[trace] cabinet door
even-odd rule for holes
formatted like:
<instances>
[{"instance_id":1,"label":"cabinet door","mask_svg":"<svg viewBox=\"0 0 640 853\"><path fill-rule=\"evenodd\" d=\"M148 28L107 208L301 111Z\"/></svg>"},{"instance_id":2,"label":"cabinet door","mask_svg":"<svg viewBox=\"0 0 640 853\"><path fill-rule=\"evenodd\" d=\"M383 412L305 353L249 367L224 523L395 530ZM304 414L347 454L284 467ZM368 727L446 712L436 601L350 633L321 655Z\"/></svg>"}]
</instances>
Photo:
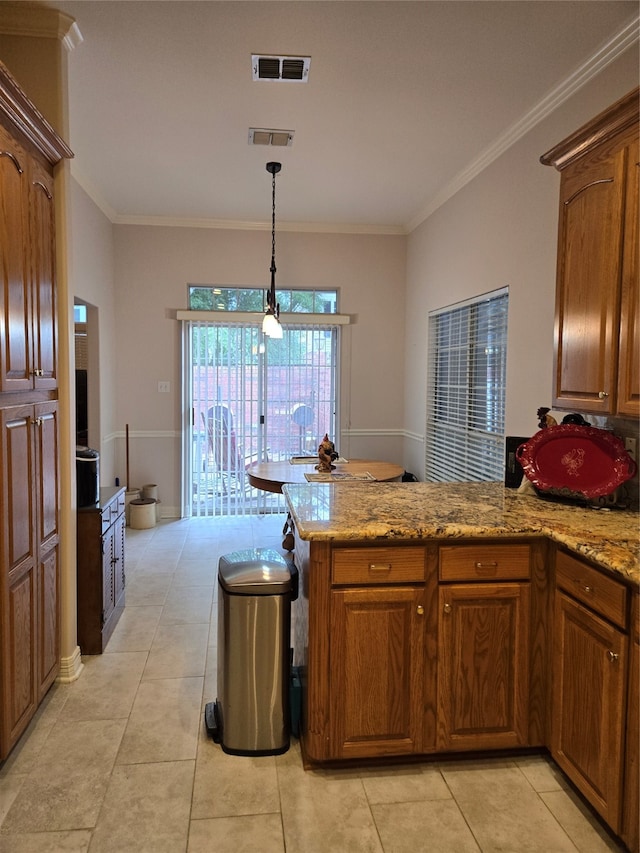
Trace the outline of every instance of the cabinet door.
<instances>
[{"instance_id":1,"label":"cabinet door","mask_svg":"<svg viewBox=\"0 0 640 853\"><path fill-rule=\"evenodd\" d=\"M630 147L627 168L627 186L622 287L621 296L620 337L617 407L618 414L640 417L640 342L639 229L638 212L640 204L640 154L637 138Z\"/></svg>"},{"instance_id":2,"label":"cabinet door","mask_svg":"<svg viewBox=\"0 0 640 853\"><path fill-rule=\"evenodd\" d=\"M636 639L631 646L630 675L628 697L627 743L625 753L625 773L622 836L630 851L637 853L640 849L640 713L637 700L640 696L640 642Z\"/></svg>"},{"instance_id":3,"label":"cabinet door","mask_svg":"<svg viewBox=\"0 0 640 853\"><path fill-rule=\"evenodd\" d=\"M56 400L38 404L34 407L37 469L37 487L38 505L37 509L38 525L38 548L43 553L49 550L59 542L59 451L58 404Z\"/></svg>"},{"instance_id":4,"label":"cabinet door","mask_svg":"<svg viewBox=\"0 0 640 853\"><path fill-rule=\"evenodd\" d=\"M103 606L101 622L103 626L107 623L115 607L115 576L113 559L114 541L114 526L112 525L107 531L102 538L102 550Z\"/></svg>"},{"instance_id":5,"label":"cabinet door","mask_svg":"<svg viewBox=\"0 0 640 853\"><path fill-rule=\"evenodd\" d=\"M529 642L529 583L510 583L506 584L459 584L440 587L439 595L438 692L438 748L444 750L466 750L526 746L528 738Z\"/></svg>"},{"instance_id":6,"label":"cabinet door","mask_svg":"<svg viewBox=\"0 0 640 853\"><path fill-rule=\"evenodd\" d=\"M554 406L603 413L614 412L617 380L618 327L627 153L627 149L617 143L599 150L597 155L579 160L565 169L561 178L555 330L556 358L554 381Z\"/></svg>"},{"instance_id":7,"label":"cabinet door","mask_svg":"<svg viewBox=\"0 0 640 853\"><path fill-rule=\"evenodd\" d=\"M620 828L622 758L627 636L561 592L557 592L555 605L551 749L552 756L616 833Z\"/></svg>"},{"instance_id":8,"label":"cabinet door","mask_svg":"<svg viewBox=\"0 0 640 853\"><path fill-rule=\"evenodd\" d=\"M58 406L57 400L34 405L34 431L36 470L37 532L36 549L38 556L37 594L38 598L38 644L37 671L39 700L45 694L58 672L60 655L59 634L60 586L58 552L59 535Z\"/></svg>"},{"instance_id":9,"label":"cabinet door","mask_svg":"<svg viewBox=\"0 0 640 853\"><path fill-rule=\"evenodd\" d=\"M30 277L27 250L29 225L27 159L26 153L12 138L4 128L0 127L0 392L27 390L32 389L30 338Z\"/></svg>"},{"instance_id":10,"label":"cabinet door","mask_svg":"<svg viewBox=\"0 0 640 853\"><path fill-rule=\"evenodd\" d=\"M36 672L35 668L37 627L36 558L35 532L36 526L36 503L34 494L35 468L33 432L35 428L33 406L18 406L0 410L2 432L0 444L0 516L2 527L0 559L1 573L1 590L0 647L2 651L0 743L0 758L6 756L36 710Z\"/></svg>"},{"instance_id":11,"label":"cabinet door","mask_svg":"<svg viewBox=\"0 0 640 853\"><path fill-rule=\"evenodd\" d=\"M30 225L32 277L32 336L34 376L34 388L41 390L55 389L57 385L57 323L55 277L55 248L53 182L51 174L34 158L31 162L30 181Z\"/></svg>"},{"instance_id":12,"label":"cabinet door","mask_svg":"<svg viewBox=\"0 0 640 853\"><path fill-rule=\"evenodd\" d=\"M59 671L60 657L60 587L59 554L58 546L54 545L48 552L40 555L38 566L37 591L38 595L38 630L37 681L38 700L41 700L55 679Z\"/></svg>"},{"instance_id":13,"label":"cabinet door","mask_svg":"<svg viewBox=\"0 0 640 853\"><path fill-rule=\"evenodd\" d=\"M114 522L113 529L113 536L112 545L113 547L112 558L114 577L114 602L115 606L124 606L124 601L123 596L125 585L125 562L124 555L125 519L123 514Z\"/></svg>"},{"instance_id":14,"label":"cabinet door","mask_svg":"<svg viewBox=\"0 0 640 853\"><path fill-rule=\"evenodd\" d=\"M389 754L404 754L421 751L422 711L421 671L424 642L424 590L419 587L334 590L331 594L330 707L330 758L367 757Z\"/></svg>"}]
</instances>

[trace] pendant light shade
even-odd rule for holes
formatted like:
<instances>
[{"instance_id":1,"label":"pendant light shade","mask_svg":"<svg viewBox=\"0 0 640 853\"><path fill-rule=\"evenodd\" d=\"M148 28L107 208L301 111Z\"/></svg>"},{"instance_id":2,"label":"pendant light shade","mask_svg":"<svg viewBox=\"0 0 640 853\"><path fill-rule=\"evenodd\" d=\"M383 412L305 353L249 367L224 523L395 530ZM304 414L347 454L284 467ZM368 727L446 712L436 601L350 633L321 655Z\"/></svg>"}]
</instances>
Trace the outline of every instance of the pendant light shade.
<instances>
[{"instance_id":1,"label":"pendant light shade","mask_svg":"<svg viewBox=\"0 0 640 853\"><path fill-rule=\"evenodd\" d=\"M263 319L262 330L265 335L272 338L281 339L283 336L283 331L279 319L280 307L276 297L275 280L276 269L275 260L275 176L281 169L281 164L276 162L270 162L265 165L267 170L272 176L272 250L270 270L271 277L270 282L270 286L266 298L267 306L265 315Z\"/></svg>"}]
</instances>

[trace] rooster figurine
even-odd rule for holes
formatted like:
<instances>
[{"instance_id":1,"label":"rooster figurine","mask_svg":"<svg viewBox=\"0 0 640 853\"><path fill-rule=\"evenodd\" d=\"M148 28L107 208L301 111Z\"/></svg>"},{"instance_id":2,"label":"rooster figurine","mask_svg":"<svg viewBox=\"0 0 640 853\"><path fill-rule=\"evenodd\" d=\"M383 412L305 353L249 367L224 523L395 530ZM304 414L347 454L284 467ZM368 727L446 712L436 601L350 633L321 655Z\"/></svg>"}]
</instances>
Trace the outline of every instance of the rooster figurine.
<instances>
[{"instance_id":1,"label":"rooster figurine","mask_svg":"<svg viewBox=\"0 0 640 853\"><path fill-rule=\"evenodd\" d=\"M548 427L555 426L557 425L557 420L553 416L549 414L550 410L548 407L541 407L537 409L538 425L540 429L544 429Z\"/></svg>"},{"instance_id":2,"label":"rooster figurine","mask_svg":"<svg viewBox=\"0 0 640 853\"><path fill-rule=\"evenodd\" d=\"M326 433L318 448L319 463L315 467L320 472L328 473L336 467L331 463L340 456L335 449L334 443L329 438Z\"/></svg>"}]
</instances>

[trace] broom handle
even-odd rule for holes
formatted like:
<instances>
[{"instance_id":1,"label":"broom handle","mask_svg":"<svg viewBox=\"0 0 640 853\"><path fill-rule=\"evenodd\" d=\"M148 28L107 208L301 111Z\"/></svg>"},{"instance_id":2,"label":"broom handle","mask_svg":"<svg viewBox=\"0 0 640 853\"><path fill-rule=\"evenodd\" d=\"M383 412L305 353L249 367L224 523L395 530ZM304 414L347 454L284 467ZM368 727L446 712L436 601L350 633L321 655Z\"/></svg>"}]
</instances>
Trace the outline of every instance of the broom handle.
<instances>
[{"instance_id":1,"label":"broom handle","mask_svg":"<svg viewBox=\"0 0 640 853\"><path fill-rule=\"evenodd\" d=\"M129 489L130 480L129 473L129 425L127 422L126 427L126 484L127 492Z\"/></svg>"}]
</instances>

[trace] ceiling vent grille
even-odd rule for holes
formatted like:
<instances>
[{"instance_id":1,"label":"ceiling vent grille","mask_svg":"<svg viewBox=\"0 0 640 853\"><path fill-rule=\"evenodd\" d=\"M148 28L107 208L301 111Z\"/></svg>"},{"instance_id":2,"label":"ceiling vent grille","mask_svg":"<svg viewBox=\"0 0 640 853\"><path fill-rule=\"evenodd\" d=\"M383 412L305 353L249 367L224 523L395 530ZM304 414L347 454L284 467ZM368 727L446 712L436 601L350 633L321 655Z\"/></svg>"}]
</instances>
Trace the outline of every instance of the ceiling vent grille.
<instances>
[{"instance_id":1,"label":"ceiling vent grille","mask_svg":"<svg viewBox=\"0 0 640 853\"><path fill-rule=\"evenodd\" d=\"M258 128L250 128L248 140L250 145L269 145L279 147L289 147L293 144L294 130L282 130Z\"/></svg>"},{"instance_id":2,"label":"ceiling vent grille","mask_svg":"<svg viewBox=\"0 0 640 853\"><path fill-rule=\"evenodd\" d=\"M273 55L252 55L252 80L288 81L297 82L307 82L310 64L310 57L277 56Z\"/></svg>"}]
</instances>

